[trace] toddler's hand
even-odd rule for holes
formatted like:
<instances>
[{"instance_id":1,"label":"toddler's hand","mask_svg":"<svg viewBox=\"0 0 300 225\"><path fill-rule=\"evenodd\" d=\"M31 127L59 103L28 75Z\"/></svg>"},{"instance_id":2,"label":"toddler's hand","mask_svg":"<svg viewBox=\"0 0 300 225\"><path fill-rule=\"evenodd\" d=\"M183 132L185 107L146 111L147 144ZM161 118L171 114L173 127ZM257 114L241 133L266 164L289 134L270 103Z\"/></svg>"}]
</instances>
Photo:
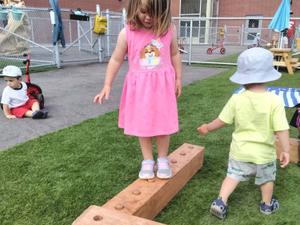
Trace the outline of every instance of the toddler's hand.
<instances>
[{"instance_id":1,"label":"toddler's hand","mask_svg":"<svg viewBox=\"0 0 300 225\"><path fill-rule=\"evenodd\" d=\"M96 103L102 104L103 103L103 99L107 100L109 97L110 91L110 87L106 86L104 86L100 93L94 97L94 98L93 102Z\"/></svg>"},{"instance_id":2,"label":"toddler's hand","mask_svg":"<svg viewBox=\"0 0 300 225\"><path fill-rule=\"evenodd\" d=\"M280 157L280 167L282 168L286 167L289 163L290 159L290 154L286 152L281 152Z\"/></svg>"},{"instance_id":3,"label":"toddler's hand","mask_svg":"<svg viewBox=\"0 0 300 225\"><path fill-rule=\"evenodd\" d=\"M208 127L208 125L206 124L205 124L201 125L201 126L197 128L197 130L199 134L204 136L205 135L209 132Z\"/></svg>"},{"instance_id":4,"label":"toddler's hand","mask_svg":"<svg viewBox=\"0 0 300 225\"><path fill-rule=\"evenodd\" d=\"M14 115L6 115L6 118L9 119L15 119L18 118Z\"/></svg>"}]
</instances>

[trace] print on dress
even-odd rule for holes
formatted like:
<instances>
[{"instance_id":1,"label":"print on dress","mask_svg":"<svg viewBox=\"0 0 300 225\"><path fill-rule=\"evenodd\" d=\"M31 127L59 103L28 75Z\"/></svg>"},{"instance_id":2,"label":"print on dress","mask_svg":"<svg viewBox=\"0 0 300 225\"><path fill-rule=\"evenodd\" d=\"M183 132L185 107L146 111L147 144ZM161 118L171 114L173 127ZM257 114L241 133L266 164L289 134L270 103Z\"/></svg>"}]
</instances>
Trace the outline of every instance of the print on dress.
<instances>
[{"instance_id":1,"label":"print on dress","mask_svg":"<svg viewBox=\"0 0 300 225\"><path fill-rule=\"evenodd\" d=\"M163 44L158 40L152 40L151 43L148 44L141 50L140 55L140 65L148 69L151 69L158 66L161 63L160 50L163 46Z\"/></svg>"}]
</instances>

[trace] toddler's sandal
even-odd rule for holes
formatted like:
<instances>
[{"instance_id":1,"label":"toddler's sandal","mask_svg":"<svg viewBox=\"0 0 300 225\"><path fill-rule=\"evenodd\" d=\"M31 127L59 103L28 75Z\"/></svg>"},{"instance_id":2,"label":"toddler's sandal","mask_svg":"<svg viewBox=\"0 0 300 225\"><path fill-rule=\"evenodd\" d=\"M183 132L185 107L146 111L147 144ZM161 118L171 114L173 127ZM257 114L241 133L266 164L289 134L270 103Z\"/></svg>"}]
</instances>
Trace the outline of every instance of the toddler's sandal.
<instances>
[{"instance_id":1,"label":"toddler's sandal","mask_svg":"<svg viewBox=\"0 0 300 225\"><path fill-rule=\"evenodd\" d=\"M152 160L143 160L142 163L141 169L139 173L139 178L142 179L153 179L155 177L154 170L154 161Z\"/></svg>"},{"instance_id":2,"label":"toddler's sandal","mask_svg":"<svg viewBox=\"0 0 300 225\"><path fill-rule=\"evenodd\" d=\"M173 176L172 171L172 170L169 165L168 158L166 157L160 157L159 159L158 157L157 164L157 174L156 174L158 178L163 179L168 179L172 177Z\"/></svg>"}]
</instances>

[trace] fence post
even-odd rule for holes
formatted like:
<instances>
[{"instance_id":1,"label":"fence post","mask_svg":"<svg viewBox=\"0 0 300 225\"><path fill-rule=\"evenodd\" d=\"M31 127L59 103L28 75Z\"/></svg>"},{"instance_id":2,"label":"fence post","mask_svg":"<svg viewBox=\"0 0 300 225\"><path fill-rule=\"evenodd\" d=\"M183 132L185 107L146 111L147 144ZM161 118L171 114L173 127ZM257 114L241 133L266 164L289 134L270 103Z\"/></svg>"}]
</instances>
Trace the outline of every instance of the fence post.
<instances>
[{"instance_id":1,"label":"fence post","mask_svg":"<svg viewBox=\"0 0 300 225\"><path fill-rule=\"evenodd\" d=\"M189 40L190 38L189 46L189 50L188 61L188 65L191 65L192 49L192 42L193 34L192 36L193 30L193 20L190 20L190 35Z\"/></svg>"},{"instance_id":2,"label":"fence post","mask_svg":"<svg viewBox=\"0 0 300 225\"><path fill-rule=\"evenodd\" d=\"M241 37L240 45L242 46L244 42L244 24L242 24L241 27L241 32L240 39Z\"/></svg>"},{"instance_id":3,"label":"fence post","mask_svg":"<svg viewBox=\"0 0 300 225\"><path fill-rule=\"evenodd\" d=\"M122 19L123 27L125 27L126 23L126 13L127 15L126 10L124 7L122 10Z\"/></svg>"},{"instance_id":4,"label":"fence post","mask_svg":"<svg viewBox=\"0 0 300 225\"><path fill-rule=\"evenodd\" d=\"M107 25L107 30L106 34L107 42L106 40L107 44L106 42L107 48L107 56L110 56L110 30L111 26L110 28L111 24L110 19L110 14L109 16L110 12L109 9L106 9L106 13Z\"/></svg>"},{"instance_id":5,"label":"fence post","mask_svg":"<svg viewBox=\"0 0 300 225\"><path fill-rule=\"evenodd\" d=\"M76 21L77 23L77 37L78 39L81 35L80 32L81 34L80 29L80 24L78 20ZM79 52L80 50L81 52L81 37L78 41Z\"/></svg>"},{"instance_id":6,"label":"fence post","mask_svg":"<svg viewBox=\"0 0 300 225\"><path fill-rule=\"evenodd\" d=\"M60 56L58 43L56 43L54 47L54 57L55 63L57 68L61 68L61 65Z\"/></svg>"},{"instance_id":7,"label":"fence post","mask_svg":"<svg viewBox=\"0 0 300 225\"><path fill-rule=\"evenodd\" d=\"M103 61L103 55L102 42L102 38L103 36L101 35L99 36L98 37L98 54L99 62L102 63ZM96 14L99 16L101 16L101 9L99 4L96 4Z\"/></svg>"}]
</instances>

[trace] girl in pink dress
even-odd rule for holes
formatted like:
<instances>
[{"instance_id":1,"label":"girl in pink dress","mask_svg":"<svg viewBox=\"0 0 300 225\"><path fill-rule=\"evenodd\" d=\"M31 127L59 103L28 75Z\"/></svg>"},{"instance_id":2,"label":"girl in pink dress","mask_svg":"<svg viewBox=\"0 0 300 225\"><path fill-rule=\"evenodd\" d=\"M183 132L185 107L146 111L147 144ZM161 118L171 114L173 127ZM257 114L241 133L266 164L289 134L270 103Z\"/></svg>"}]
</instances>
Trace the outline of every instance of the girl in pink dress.
<instances>
[{"instance_id":1,"label":"girl in pink dress","mask_svg":"<svg viewBox=\"0 0 300 225\"><path fill-rule=\"evenodd\" d=\"M152 179L155 175L154 169L155 163L153 159L152 139L156 140L158 156L156 177L163 179L167 179L172 177L172 172L167 158L170 138L170 135L178 131L178 124L177 101L176 97L180 96L182 87L181 76L181 61L178 49L175 26L171 22L171 0L130 0L128 5L127 24L125 28L121 30L118 38L117 45L107 67L106 77L104 85L100 93L95 96L94 102L102 104L104 99L107 100L111 91L112 83L121 65L126 54L128 57L129 69L125 79L120 103L119 114L119 127L124 129L124 134L138 137L143 157L139 178L144 179Z\"/></svg>"}]
</instances>

